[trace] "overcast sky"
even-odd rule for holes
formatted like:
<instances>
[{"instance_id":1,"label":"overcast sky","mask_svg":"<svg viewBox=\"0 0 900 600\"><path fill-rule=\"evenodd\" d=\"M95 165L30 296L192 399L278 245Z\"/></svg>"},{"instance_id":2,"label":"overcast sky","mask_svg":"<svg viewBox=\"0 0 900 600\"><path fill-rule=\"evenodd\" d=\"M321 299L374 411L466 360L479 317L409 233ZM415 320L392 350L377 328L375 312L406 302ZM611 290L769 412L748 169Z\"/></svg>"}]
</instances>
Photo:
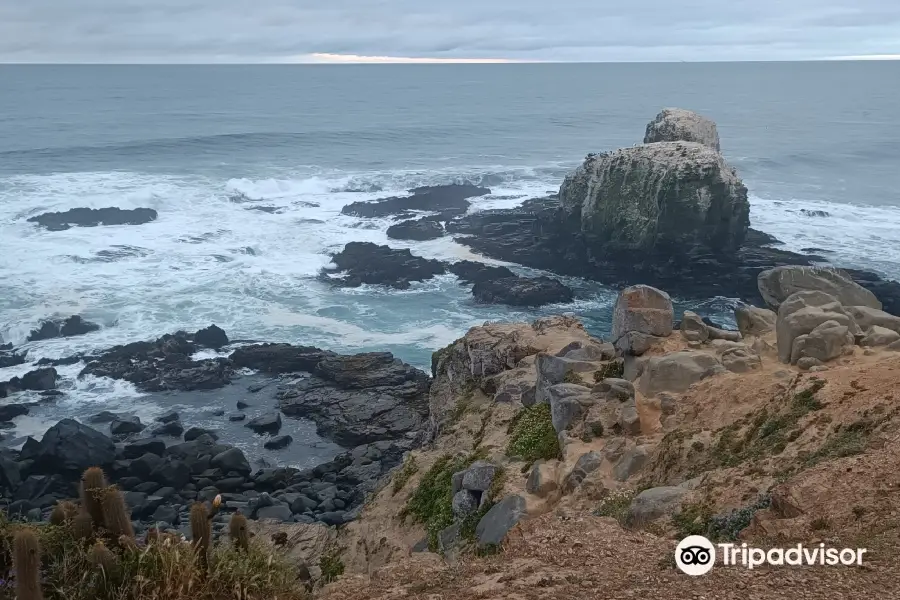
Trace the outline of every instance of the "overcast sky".
<instances>
[{"instance_id":1,"label":"overcast sky","mask_svg":"<svg viewBox=\"0 0 900 600\"><path fill-rule=\"evenodd\" d=\"M769 60L812 59L873 55L900 55L900 0L532 0L222 0L0 0L0 62L325 62L357 57L397 57L439 59L488 59L562 61Z\"/></svg>"}]
</instances>

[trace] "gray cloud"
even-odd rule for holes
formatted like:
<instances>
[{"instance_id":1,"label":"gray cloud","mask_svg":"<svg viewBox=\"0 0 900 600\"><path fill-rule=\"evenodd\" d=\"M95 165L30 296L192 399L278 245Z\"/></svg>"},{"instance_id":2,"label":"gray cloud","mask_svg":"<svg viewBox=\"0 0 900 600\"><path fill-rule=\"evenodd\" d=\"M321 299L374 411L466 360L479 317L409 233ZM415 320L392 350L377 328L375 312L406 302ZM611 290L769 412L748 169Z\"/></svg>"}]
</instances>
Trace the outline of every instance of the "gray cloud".
<instances>
[{"instance_id":1,"label":"gray cloud","mask_svg":"<svg viewBox=\"0 0 900 600\"><path fill-rule=\"evenodd\" d=\"M440 58L501 58L519 60L603 61L608 60L754 60L809 59L868 54L900 54L900 4L892 0L768 0L724 2L720 0L632 0L607 4L586 0L457 0L439 3L416 0L254 0L21 0L0 3L0 62L279 62L301 60L315 53Z\"/></svg>"}]
</instances>

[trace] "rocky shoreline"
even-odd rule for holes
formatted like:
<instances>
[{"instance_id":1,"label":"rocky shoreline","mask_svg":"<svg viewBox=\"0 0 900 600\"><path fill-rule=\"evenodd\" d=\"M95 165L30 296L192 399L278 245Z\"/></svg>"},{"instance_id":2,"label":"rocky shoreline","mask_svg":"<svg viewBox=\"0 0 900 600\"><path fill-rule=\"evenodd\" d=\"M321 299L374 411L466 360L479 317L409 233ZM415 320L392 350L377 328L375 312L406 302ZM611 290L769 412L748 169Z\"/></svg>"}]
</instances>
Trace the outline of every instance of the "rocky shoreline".
<instances>
[{"instance_id":1,"label":"rocky shoreline","mask_svg":"<svg viewBox=\"0 0 900 600\"><path fill-rule=\"evenodd\" d=\"M224 528L232 512L239 511L251 519L273 519L280 522L341 524L356 518L367 493L422 440L431 377L386 353L343 355L317 348L277 344L256 344L239 347L225 357L195 360L190 357L201 349L221 350L230 344L226 333L214 325L198 332L167 334L151 342L135 342L88 357L72 357L86 363L80 374L127 380L142 391L175 393L229 387L237 371L246 368L277 377L277 403L269 412L249 420L243 413L218 413L222 419L240 423L265 439L266 449L279 450L294 442L290 435L280 435L282 416L306 418L314 422L320 434L344 448L335 458L307 469L266 466L254 469L242 449L219 442L216 431L184 425L177 411L164 414L149 424L137 418L103 411L83 423L66 418L53 425L40 440L28 437L20 450L0 449L0 505L9 516L44 521L58 501L77 498L81 472L94 465L103 468L111 482L123 489L137 532L151 527L178 530L187 526L190 504L223 495L222 511L215 520L216 532ZM0 393L10 398L0 409L0 416L5 422L28 413L34 403L16 401L24 389L58 396L56 368L46 365L0 385Z\"/></svg>"}]
</instances>

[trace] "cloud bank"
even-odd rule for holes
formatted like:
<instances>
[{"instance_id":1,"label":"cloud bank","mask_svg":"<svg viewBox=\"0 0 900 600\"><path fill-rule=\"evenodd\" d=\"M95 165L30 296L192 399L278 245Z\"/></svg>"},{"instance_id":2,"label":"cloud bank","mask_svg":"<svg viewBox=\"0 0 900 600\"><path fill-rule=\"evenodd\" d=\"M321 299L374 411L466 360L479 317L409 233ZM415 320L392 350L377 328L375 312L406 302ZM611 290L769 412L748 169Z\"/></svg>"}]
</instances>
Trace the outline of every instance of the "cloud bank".
<instances>
[{"instance_id":1,"label":"cloud bank","mask_svg":"<svg viewBox=\"0 0 900 600\"><path fill-rule=\"evenodd\" d=\"M613 3L582 0L456 0L447 3L422 0L254 0L8 0L0 3L0 62L161 62L165 63L248 62L389 62L395 58L447 61L651 61L796 60L900 55L900 4L894 0L678 0L633 0Z\"/></svg>"}]
</instances>

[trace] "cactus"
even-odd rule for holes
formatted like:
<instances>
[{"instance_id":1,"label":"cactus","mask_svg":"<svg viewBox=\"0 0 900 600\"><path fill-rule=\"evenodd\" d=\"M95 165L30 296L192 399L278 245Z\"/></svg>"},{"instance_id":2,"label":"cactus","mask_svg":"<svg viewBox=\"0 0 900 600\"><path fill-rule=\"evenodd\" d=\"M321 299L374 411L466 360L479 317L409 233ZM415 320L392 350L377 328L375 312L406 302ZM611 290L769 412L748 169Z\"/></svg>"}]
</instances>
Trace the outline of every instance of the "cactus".
<instances>
[{"instance_id":1,"label":"cactus","mask_svg":"<svg viewBox=\"0 0 900 600\"><path fill-rule=\"evenodd\" d=\"M133 539L134 537L134 532L129 512L125 504L123 495L116 486L110 486L102 492L102 500L103 518L107 529L114 540L118 540L119 536L123 535Z\"/></svg>"},{"instance_id":2,"label":"cactus","mask_svg":"<svg viewBox=\"0 0 900 600\"><path fill-rule=\"evenodd\" d=\"M75 539L83 542L87 542L91 540L93 536L93 519L89 513L83 511L74 517L72 526Z\"/></svg>"},{"instance_id":3,"label":"cactus","mask_svg":"<svg viewBox=\"0 0 900 600\"><path fill-rule=\"evenodd\" d=\"M229 524L229 530L230 536L234 545L237 549L245 551L249 549L249 537L247 519L243 514L237 512L232 515Z\"/></svg>"},{"instance_id":4,"label":"cactus","mask_svg":"<svg viewBox=\"0 0 900 600\"><path fill-rule=\"evenodd\" d=\"M16 599L21 600L43 600L39 579L40 569L40 550L37 537L31 529L22 529L16 532L14 540L14 556L16 575Z\"/></svg>"},{"instance_id":5,"label":"cactus","mask_svg":"<svg viewBox=\"0 0 900 600\"><path fill-rule=\"evenodd\" d=\"M119 563L117 557L101 541L97 541L92 547L88 554L88 560L95 568L99 569L107 580L117 579L119 571Z\"/></svg>"},{"instance_id":6,"label":"cactus","mask_svg":"<svg viewBox=\"0 0 900 600\"><path fill-rule=\"evenodd\" d=\"M97 467L91 467L85 471L82 477L81 490L81 499L82 505L93 520L94 524L96 528L101 528L105 526L104 519L104 514L102 504L102 492L107 486L106 478L101 468Z\"/></svg>"},{"instance_id":7,"label":"cactus","mask_svg":"<svg viewBox=\"0 0 900 600\"><path fill-rule=\"evenodd\" d=\"M50 524L54 526L63 526L66 521L66 515L65 510L62 505L62 503L57 503L51 513L49 519Z\"/></svg>"},{"instance_id":8,"label":"cactus","mask_svg":"<svg viewBox=\"0 0 900 600\"><path fill-rule=\"evenodd\" d=\"M193 544L198 553L200 567L205 571L208 567L208 559L211 537L211 532L209 514L204 503L200 502L195 502L192 506L190 512L190 522Z\"/></svg>"}]
</instances>

